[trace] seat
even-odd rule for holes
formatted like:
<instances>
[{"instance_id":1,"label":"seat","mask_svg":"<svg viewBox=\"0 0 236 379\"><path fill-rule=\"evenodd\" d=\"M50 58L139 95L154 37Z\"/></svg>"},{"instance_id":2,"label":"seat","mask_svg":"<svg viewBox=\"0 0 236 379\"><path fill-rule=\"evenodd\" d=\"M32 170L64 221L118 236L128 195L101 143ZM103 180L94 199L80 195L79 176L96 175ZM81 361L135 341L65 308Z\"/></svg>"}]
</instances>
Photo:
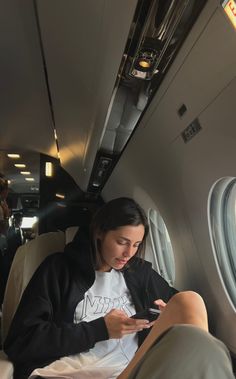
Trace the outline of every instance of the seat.
<instances>
[{"instance_id":1,"label":"seat","mask_svg":"<svg viewBox=\"0 0 236 379\"><path fill-rule=\"evenodd\" d=\"M8 359L4 352L2 351L0 351L0 367L1 379L12 379L13 377L13 371L14 373L13 365Z\"/></svg>"},{"instance_id":2,"label":"seat","mask_svg":"<svg viewBox=\"0 0 236 379\"><path fill-rule=\"evenodd\" d=\"M67 244L73 240L75 236L78 231L79 227L77 226L71 226L65 229L65 244Z\"/></svg>"},{"instance_id":3,"label":"seat","mask_svg":"<svg viewBox=\"0 0 236 379\"><path fill-rule=\"evenodd\" d=\"M2 342L6 337L10 324L20 300L23 292L33 274L42 261L49 255L56 252L63 252L66 241L64 232L59 231L57 232L53 232L42 234L18 248L13 261L6 286L2 310ZM0 351L0 367L1 379L13 379L13 365L6 356L3 351Z\"/></svg>"}]
</instances>

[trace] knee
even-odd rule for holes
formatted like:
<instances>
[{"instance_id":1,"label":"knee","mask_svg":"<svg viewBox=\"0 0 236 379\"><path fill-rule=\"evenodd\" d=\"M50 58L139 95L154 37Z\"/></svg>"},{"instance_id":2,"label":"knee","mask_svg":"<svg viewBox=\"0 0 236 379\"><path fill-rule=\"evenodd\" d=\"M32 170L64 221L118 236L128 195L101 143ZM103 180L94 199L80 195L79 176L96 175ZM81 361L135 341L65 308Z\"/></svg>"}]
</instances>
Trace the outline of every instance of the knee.
<instances>
[{"instance_id":1,"label":"knee","mask_svg":"<svg viewBox=\"0 0 236 379\"><path fill-rule=\"evenodd\" d=\"M172 297L172 300L175 302L189 304L200 306L205 307L205 304L203 299L197 292L191 291L183 291L176 294Z\"/></svg>"},{"instance_id":2,"label":"knee","mask_svg":"<svg viewBox=\"0 0 236 379\"><path fill-rule=\"evenodd\" d=\"M184 292L180 292L173 296L171 300L175 306L186 309L190 309L197 314L202 313L200 314L206 315L206 307L203 298L197 293L193 291L182 291Z\"/></svg>"}]
</instances>

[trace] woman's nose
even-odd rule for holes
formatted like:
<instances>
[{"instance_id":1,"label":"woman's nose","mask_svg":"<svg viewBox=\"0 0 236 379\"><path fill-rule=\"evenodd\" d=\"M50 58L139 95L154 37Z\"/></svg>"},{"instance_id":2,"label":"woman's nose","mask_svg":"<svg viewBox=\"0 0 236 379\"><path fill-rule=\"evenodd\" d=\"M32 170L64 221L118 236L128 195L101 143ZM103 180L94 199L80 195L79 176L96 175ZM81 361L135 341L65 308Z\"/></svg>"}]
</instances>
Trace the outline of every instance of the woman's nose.
<instances>
[{"instance_id":1,"label":"woman's nose","mask_svg":"<svg viewBox=\"0 0 236 379\"><path fill-rule=\"evenodd\" d=\"M125 257L129 257L133 255L135 251L135 249L131 246L126 246L125 250L124 250L123 254Z\"/></svg>"}]
</instances>

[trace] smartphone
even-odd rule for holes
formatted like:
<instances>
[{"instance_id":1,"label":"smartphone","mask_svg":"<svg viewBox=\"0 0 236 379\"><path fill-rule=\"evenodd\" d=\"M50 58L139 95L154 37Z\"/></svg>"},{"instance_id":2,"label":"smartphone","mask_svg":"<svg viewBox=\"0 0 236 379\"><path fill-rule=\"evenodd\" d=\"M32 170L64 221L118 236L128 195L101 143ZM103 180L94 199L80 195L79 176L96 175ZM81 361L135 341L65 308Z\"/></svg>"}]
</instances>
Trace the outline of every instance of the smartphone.
<instances>
[{"instance_id":1,"label":"smartphone","mask_svg":"<svg viewBox=\"0 0 236 379\"><path fill-rule=\"evenodd\" d=\"M130 316L132 317L130 318L141 319L146 319L150 321L151 322L156 320L159 315L161 311L159 309L149 308Z\"/></svg>"}]
</instances>

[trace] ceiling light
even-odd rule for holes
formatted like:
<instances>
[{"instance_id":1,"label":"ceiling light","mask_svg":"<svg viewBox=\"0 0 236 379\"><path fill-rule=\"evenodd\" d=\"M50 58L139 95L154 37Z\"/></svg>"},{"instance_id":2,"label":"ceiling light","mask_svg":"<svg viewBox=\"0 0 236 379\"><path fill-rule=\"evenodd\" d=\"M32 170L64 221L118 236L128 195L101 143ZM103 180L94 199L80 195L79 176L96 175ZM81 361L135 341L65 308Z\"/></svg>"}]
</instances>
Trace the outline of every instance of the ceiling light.
<instances>
[{"instance_id":1,"label":"ceiling light","mask_svg":"<svg viewBox=\"0 0 236 379\"><path fill-rule=\"evenodd\" d=\"M63 199L65 198L65 195L57 193L56 194L55 196L58 198Z\"/></svg>"},{"instance_id":2,"label":"ceiling light","mask_svg":"<svg viewBox=\"0 0 236 379\"><path fill-rule=\"evenodd\" d=\"M29 178L25 178L26 181L34 181L35 179L31 177Z\"/></svg>"},{"instance_id":3,"label":"ceiling light","mask_svg":"<svg viewBox=\"0 0 236 379\"><path fill-rule=\"evenodd\" d=\"M27 166L24 164L14 164L15 167L20 168L24 168Z\"/></svg>"},{"instance_id":4,"label":"ceiling light","mask_svg":"<svg viewBox=\"0 0 236 379\"><path fill-rule=\"evenodd\" d=\"M56 129L54 127L54 136L55 140L58 140Z\"/></svg>"},{"instance_id":5,"label":"ceiling light","mask_svg":"<svg viewBox=\"0 0 236 379\"><path fill-rule=\"evenodd\" d=\"M16 159L20 158L20 155L18 154L13 153L11 155L11 153L6 155L10 158Z\"/></svg>"},{"instance_id":6,"label":"ceiling light","mask_svg":"<svg viewBox=\"0 0 236 379\"><path fill-rule=\"evenodd\" d=\"M20 173L23 175L30 175L32 173L28 171L21 171Z\"/></svg>"},{"instance_id":7,"label":"ceiling light","mask_svg":"<svg viewBox=\"0 0 236 379\"><path fill-rule=\"evenodd\" d=\"M45 176L50 177L54 176L53 175L53 166L52 162L46 162L45 165Z\"/></svg>"}]
</instances>

